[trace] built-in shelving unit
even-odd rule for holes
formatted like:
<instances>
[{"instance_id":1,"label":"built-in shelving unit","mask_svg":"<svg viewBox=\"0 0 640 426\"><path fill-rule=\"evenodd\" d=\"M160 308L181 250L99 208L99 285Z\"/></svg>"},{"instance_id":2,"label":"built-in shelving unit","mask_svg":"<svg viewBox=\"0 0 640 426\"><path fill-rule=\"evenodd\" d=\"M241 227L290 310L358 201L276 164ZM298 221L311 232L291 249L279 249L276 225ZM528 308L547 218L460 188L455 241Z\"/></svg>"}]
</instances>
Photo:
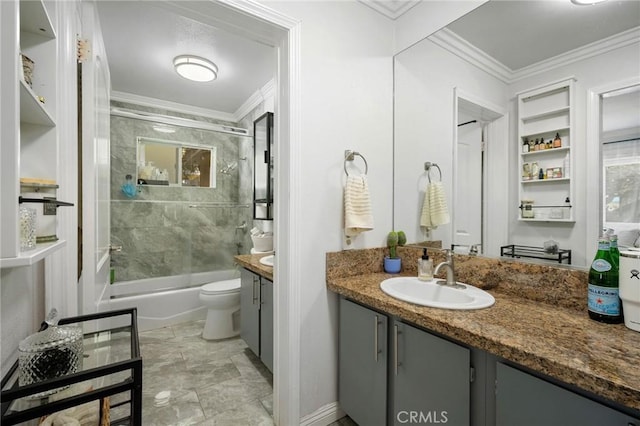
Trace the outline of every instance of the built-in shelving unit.
<instances>
[{"instance_id":1,"label":"built-in shelving unit","mask_svg":"<svg viewBox=\"0 0 640 426\"><path fill-rule=\"evenodd\" d=\"M520 176L518 190L520 206L518 220L529 223L542 222L575 223L574 214L572 206L574 182L572 172L573 153L571 147L577 141L573 140L573 105L574 79L570 78L518 93L518 130L519 170Z\"/></svg>"},{"instance_id":2,"label":"built-in shelving unit","mask_svg":"<svg viewBox=\"0 0 640 426\"><path fill-rule=\"evenodd\" d=\"M2 3L1 25L3 29L2 56L2 108L1 127L2 143L1 150L3 180L2 185L3 202L0 208L3 230L3 236L0 248L0 267L6 268L32 265L65 245L64 240L37 244L35 248L28 250L20 250L20 227L19 198L25 189L19 180L26 178L55 184L58 175L57 164L58 133L56 119L58 64L58 43L55 26L56 3L46 3L41 0L7 0ZM30 206L36 210L36 225L53 221L53 229L56 225L55 211L47 211L44 203ZM29 80L23 67L23 55L33 61L33 71Z\"/></svg>"}]
</instances>

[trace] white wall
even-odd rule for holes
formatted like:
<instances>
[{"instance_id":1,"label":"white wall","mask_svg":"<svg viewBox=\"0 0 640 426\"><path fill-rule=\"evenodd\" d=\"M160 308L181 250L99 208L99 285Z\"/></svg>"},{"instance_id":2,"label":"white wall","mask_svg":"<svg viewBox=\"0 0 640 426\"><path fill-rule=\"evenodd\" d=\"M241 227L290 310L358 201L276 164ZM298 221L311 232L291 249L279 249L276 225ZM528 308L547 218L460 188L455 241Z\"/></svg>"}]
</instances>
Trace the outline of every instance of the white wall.
<instances>
[{"instance_id":1,"label":"white wall","mask_svg":"<svg viewBox=\"0 0 640 426\"><path fill-rule=\"evenodd\" d=\"M301 337L300 360L300 413L303 417L337 400L337 297L326 289L325 253L342 249L343 220L342 201L345 176L343 166L344 150L351 149L362 153L367 159L375 229L356 237L353 247L375 247L383 245L387 232L391 229L392 147L392 22L376 12L354 1L342 2L266 2L267 6L301 21L301 140L292 142L301 144L301 179L297 183L302 190L301 228L289 231L301 234L304 282L290 284L300 286Z\"/></svg>"},{"instance_id":2,"label":"white wall","mask_svg":"<svg viewBox=\"0 0 640 426\"><path fill-rule=\"evenodd\" d=\"M571 167L574 174L574 197L573 201L575 222L573 226L523 222L517 221L517 184L510 186L510 196L512 209L509 216L511 220L509 227L513 243L538 246L551 237L560 243L560 247L572 249L572 264L584 266L592 260L597 248L597 241L587 240L587 235L593 235L594 230L588 229L587 217L589 210L597 210L599 205L587 205L587 192L597 192L600 184L598 180L598 170L587 170L587 149L599 149L595 147L586 147L587 111L587 93L592 89L613 82L627 80L640 75L640 43L636 43L596 56L592 57L527 78L518 81L510 85L509 90L510 107L513 111L510 129L510 140L517 141L517 132L516 93L531 88L572 76L576 78L574 102L575 132L570 141L574 156L574 162ZM512 182L518 182L517 157L520 147L513 143L509 158L513 159L509 172Z\"/></svg>"},{"instance_id":3,"label":"white wall","mask_svg":"<svg viewBox=\"0 0 640 426\"><path fill-rule=\"evenodd\" d=\"M454 120L454 92L456 88L464 93L492 104L507 106L507 85L428 40L424 40L396 56L395 69L395 169L394 196L395 212L394 222L397 228L405 231L409 242L422 241L427 239L442 240L444 248L451 245L452 224L438 226L428 238L419 227L420 211L427 179L424 170L424 162L430 161L438 164L442 172L442 181L446 192L448 207L452 207L452 183L454 172L453 160ZM437 171L431 173L432 178L437 178Z\"/></svg>"}]
</instances>

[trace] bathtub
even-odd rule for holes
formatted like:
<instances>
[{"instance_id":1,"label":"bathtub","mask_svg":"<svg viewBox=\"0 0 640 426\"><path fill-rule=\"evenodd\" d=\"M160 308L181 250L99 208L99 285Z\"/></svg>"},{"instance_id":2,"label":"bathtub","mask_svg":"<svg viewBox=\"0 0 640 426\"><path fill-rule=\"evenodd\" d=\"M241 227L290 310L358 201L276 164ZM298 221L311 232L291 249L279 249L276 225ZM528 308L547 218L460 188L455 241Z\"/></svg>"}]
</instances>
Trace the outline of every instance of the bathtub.
<instances>
[{"instance_id":1,"label":"bathtub","mask_svg":"<svg viewBox=\"0 0 640 426\"><path fill-rule=\"evenodd\" d=\"M198 297L201 286L207 283L241 277L238 269L225 270L137 280L115 283L110 286L110 299L104 302L100 310L112 310L137 307L138 331L150 330L193 320L206 319L206 309L201 304Z\"/></svg>"}]
</instances>

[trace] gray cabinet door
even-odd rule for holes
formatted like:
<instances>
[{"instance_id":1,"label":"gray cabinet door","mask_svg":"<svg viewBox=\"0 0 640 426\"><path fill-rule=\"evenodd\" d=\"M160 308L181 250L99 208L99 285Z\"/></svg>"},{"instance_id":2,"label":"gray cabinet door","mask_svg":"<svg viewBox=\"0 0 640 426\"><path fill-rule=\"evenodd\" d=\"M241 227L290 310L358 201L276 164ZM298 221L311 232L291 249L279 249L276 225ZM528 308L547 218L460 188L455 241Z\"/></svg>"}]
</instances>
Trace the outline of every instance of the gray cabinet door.
<instances>
[{"instance_id":1,"label":"gray cabinet door","mask_svg":"<svg viewBox=\"0 0 640 426\"><path fill-rule=\"evenodd\" d=\"M342 409L358 424L362 426L382 426L386 425L387 385L387 327L388 321L386 316L340 297L339 328L339 402Z\"/></svg>"},{"instance_id":2,"label":"gray cabinet door","mask_svg":"<svg viewBox=\"0 0 640 426\"><path fill-rule=\"evenodd\" d=\"M397 425L416 424L427 424L470 425L470 351L466 348L401 322L394 320L392 334L393 357L390 372L393 382L393 403L390 423Z\"/></svg>"},{"instance_id":3,"label":"gray cabinet door","mask_svg":"<svg viewBox=\"0 0 640 426\"><path fill-rule=\"evenodd\" d=\"M241 269L241 289L240 293L241 301L241 309L240 313L241 323L241 337L252 351L258 356L260 355L260 276L245 269Z\"/></svg>"},{"instance_id":4,"label":"gray cabinet door","mask_svg":"<svg viewBox=\"0 0 640 426\"><path fill-rule=\"evenodd\" d=\"M269 371L273 372L273 333L273 283L267 279L260 277L261 287L260 332L260 357L262 361L269 370Z\"/></svg>"},{"instance_id":5,"label":"gray cabinet door","mask_svg":"<svg viewBox=\"0 0 640 426\"><path fill-rule=\"evenodd\" d=\"M640 425L640 419L633 418L603 405L531 375L501 363L497 363L496 412L496 426L544 426L548 425L589 426Z\"/></svg>"}]
</instances>

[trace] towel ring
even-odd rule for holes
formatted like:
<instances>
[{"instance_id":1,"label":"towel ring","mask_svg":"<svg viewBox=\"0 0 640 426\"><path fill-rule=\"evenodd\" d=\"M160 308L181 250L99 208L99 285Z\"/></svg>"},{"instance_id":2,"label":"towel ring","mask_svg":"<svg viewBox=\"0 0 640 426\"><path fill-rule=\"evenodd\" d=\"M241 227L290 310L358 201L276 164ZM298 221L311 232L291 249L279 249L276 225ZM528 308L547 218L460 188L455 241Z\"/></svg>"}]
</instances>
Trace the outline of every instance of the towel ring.
<instances>
[{"instance_id":1,"label":"towel ring","mask_svg":"<svg viewBox=\"0 0 640 426\"><path fill-rule=\"evenodd\" d=\"M345 170L346 175L349 176L349 174L347 170L347 161L354 161L355 157L356 156L357 156L361 157L364 162L365 166L365 170L364 174L366 175L368 172L368 165L366 160L363 155L358 152L357 152L350 150L345 150L344 170Z\"/></svg>"},{"instance_id":2,"label":"towel ring","mask_svg":"<svg viewBox=\"0 0 640 426\"><path fill-rule=\"evenodd\" d=\"M427 173L428 179L430 183L431 181L430 172L432 167L438 168L437 169L439 173L439 181L441 181L442 177L442 173L440 168L439 168L438 164L429 162L425 162L424 164L424 168Z\"/></svg>"}]
</instances>

